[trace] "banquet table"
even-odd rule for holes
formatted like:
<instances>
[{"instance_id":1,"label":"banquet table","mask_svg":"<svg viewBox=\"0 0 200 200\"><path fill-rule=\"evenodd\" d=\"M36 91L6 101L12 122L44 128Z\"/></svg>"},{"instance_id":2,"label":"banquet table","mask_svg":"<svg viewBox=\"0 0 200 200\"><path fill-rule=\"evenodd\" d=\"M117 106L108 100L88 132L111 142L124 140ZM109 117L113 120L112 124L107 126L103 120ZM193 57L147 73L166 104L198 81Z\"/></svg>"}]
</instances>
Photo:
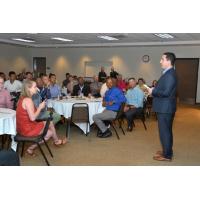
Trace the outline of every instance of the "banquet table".
<instances>
[{"instance_id":1,"label":"banquet table","mask_svg":"<svg viewBox=\"0 0 200 200\"><path fill-rule=\"evenodd\" d=\"M89 116L90 126L94 122L92 118L94 114L100 113L105 109L102 105L102 98L71 98L70 96L70 98L59 100L58 99L54 100L51 99L47 101L47 107L52 108L59 114L65 116L63 117L67 118L71 117L72 108L73 104L78 103L87 103L89 108ZM86 131L87 130L86 123L76 123L77 126L86 134L87 134ZM88 127L88 130L90 130L90 127Z\"/></svg>"},{"instance_id":2,"label":"banquet table","mask_svg":"<svg viewBox=\"0 0 200 200\"><path fill-rule=\"evenodd\" d=\"M12 142L11 143L11 148L16 151L17 147L17 143L14 141L14 137L16 134L16 112L17 111L6 108L0 108L0 135L6 134L11 135Z\"/></svg>"}]
</instances>

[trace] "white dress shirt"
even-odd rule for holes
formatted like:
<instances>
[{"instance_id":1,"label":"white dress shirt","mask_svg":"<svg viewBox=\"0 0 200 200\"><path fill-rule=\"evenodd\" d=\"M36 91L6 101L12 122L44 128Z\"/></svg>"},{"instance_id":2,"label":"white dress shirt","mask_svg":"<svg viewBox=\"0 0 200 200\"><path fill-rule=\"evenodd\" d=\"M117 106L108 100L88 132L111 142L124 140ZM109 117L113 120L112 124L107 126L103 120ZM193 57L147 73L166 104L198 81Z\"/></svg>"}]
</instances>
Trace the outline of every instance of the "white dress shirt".
<instances>
[{"instance_id":1,"label":"white dress shirt","mask_svg":"<svg viewBox=\"0 0 200 200\"><path fill-rule=\"evenodd\" d=\"M4 87L5 88L10 92L20 92L22 88L22 84L19 80L15 80L12 84L10 81L11 80L7 80L6 82L5 80Z\"/></svg>"}]
</instances>

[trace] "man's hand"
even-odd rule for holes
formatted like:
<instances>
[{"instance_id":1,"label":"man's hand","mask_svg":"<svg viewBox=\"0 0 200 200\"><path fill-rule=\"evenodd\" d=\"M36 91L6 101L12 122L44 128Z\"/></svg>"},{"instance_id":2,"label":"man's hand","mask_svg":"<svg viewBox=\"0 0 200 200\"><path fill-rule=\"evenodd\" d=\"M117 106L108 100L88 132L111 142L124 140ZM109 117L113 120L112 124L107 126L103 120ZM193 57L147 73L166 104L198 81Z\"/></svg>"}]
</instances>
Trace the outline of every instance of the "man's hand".
<instances>
[{"instance_id":1,"label":"man's hand","mask_svg":"<svg viewBox=\"0 0 200 200\"><path fill-rule=\"evenodd\" d=\"M104 107L106 106L106 102L104 100L102 103L103 108Z\"/></svg>"},{"instance_id":2,"label":"man's hand","mask_svg":"<svg viewBox=\"0 0 200 200\"><path fill-rule=\"evenodd\" d=\"M110 106L114 104L113 100L112 102L111 100L108 104L109 106L110 104Z\"/></svg>"}]
</instances>

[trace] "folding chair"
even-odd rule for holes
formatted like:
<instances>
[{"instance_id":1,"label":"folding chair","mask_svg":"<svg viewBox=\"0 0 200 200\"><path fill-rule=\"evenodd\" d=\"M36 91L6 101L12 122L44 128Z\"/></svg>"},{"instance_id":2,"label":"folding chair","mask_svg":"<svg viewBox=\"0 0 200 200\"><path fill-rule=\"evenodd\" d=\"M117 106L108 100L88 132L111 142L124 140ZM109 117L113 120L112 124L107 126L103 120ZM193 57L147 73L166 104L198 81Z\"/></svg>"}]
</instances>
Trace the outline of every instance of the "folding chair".
<instances>
[{"instance_id":1,"label":"folding chair","mask_svg":"<svg viewBox=\"0 0 200 200\"><path fill-rule=\"evenodd\" d=\"M45 161L48 166L50 165L48 160L47 159L47 158L44 153L44 152L41 147L39 143L43 141L49 152L52 158L53 156L53 155L47 143L44 138L46 135L49 128L50 121L52 120L52 113L50 113L50 117L48 118L47 119L46 124L45 126L42 134L37 136L31 137L23 136L19 134L21 133L17 133L17 134L14 139L15 139L15 141L19 143L21 142L22 144L21 158L22 156L23 158L23 155L25 143L26 142L36 143L42 155L45 160ZM19 146L19 145L18 143L18 145L17 150ZM39 121L43 121L45 120L41 120Z\"/></svg>"},{"instance_id":2,"label":"folding chair","mask_svg":"<svg viewBox=\"0 0 200 200\"><path fill-rule=\"evenodd\" d=\"M76 123L86 123L86 137L89 133L88 127L90 127L89 114L89 108L87 103L75 103L74 105L73 103L72 109L71 116L68 120L67 122L66 135L69 140L70 130L70 129L71 123L72 123L76 125Z\"/></svg>"}]
</instances>

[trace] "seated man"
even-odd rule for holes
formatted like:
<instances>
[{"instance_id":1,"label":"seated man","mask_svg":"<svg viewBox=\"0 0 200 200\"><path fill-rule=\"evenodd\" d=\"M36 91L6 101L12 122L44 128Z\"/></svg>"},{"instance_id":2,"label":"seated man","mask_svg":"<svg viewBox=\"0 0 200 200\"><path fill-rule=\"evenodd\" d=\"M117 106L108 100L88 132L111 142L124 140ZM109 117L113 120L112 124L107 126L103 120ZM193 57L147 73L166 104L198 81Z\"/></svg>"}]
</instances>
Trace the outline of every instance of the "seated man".
<instances>
[{"instance_id":1,"label":"seated man","mask_svg":"<svg viewBox=\"0 0 200 200\"><path fill-rule=\"evenodd\" d=\"M128 125L128 131L132 131L133 125L133 120L136 115L142 112L143 106L144 94L142 90L137 87L136 86L137 82L136 82L135 78L131 78L128 80L129 86L129 88L127 92L126 97L127 101L125 106L124 109L125 115L127 119Z\"/></svg>"},{"instance_id":2,"label":"seated man","mask_svg":"<svg viewBox=\"0 0 200 200\"><path fill-rule=\"evenodd\" d=\"M93 115L93 119L96 124L100 130L97 135L99 137L104 138L109 137L113 134L111 132L105 124L105 122L103 121L110 120L114 120L120 107L123 102L126 102L126 99L123 93L120 89L113 85L113 82L111 78L107 78L106 82L108 89L105 94L105 96L103 100L103 106L107 108L101 113Z\"/></svg>"},{"instance_id":3,"label":"seated man","mask_svg":"<svg viewBox=\"0 0 200 200\"><path fill-rule=\"evenodd\" d=\"M56 83L56 75L51 73L49 76L50 83L50 87L49 85L50 90L51 98L56 98L60 96L61 96L61 89L59 85L57 84Z\"/></svg>"},{"instance_id":4,"label":"seated man","mask_svg":"<svg viewBox=\"0 0 200 200\"><path fill-rule=\"evenodd\" d=\"M90 88L92 96L96 97L100 97L100 91L102 83L100 82L98 82L98 76L94 76L93 79L94 81L90 84Z\"/></svg>"},{"instance_id":5,"label":"seated man","mask_svg":"<svg viewBox=\"0 0 200 200\"><path fill-rule=\"evenodd\" d=\"M85 85L83 77L79 77L78 80L78 84L73 87L73 91L72 96L78 96L82 94L82 95L87 97L90 93L90 88L86 83Z\"/></svg>"},{"instance_id":6,"label":"seated man","mask_svg":"<svg viewBox=\"0 0 200 200\"><path fill-rule=\"evenodd\" d=\"M50 87L50 83L49 79L47 75L43 75L42 77L37 79L36 84L37 82L37 86L39 90L40 95L42 99L43 102L45 99L51 99Z\"/></svg>"},{"instance_id":7,"label":"seated man","mask_svg":"<svg viewBox=\"0 0 200 200\"><path fill-rule=\"evenodd\" d=\"M41 79L42 78L37 78L36 81L37 86L39 90L38 91L37 93L32 96L32 99L35 107L38 108L41 102L44 100L41 95L41 90L43 87L43 83ZM38 117L37 118L37 119L41 119L48 118L50 113L50 111L47 111L47 108L43 108L45 109L42 109ZM53 113L53 121L54 125L58 123L60 121L61 117L60 115L54 112Z\"/></svg>"}]
</instances>

